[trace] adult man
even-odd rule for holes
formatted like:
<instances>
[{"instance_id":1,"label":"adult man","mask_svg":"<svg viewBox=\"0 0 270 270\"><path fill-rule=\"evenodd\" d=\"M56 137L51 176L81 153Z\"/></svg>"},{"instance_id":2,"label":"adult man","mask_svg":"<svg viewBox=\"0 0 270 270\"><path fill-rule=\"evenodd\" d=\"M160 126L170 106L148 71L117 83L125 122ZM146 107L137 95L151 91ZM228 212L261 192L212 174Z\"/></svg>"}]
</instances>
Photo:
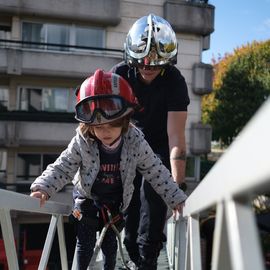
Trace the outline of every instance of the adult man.
<instances>
[{"instance_id":1,"label":"adult man","mask_svg":"<svg viewBox=\"0 0 270 270\"><path fill-rule=\"evenodd\" d=\"M151 14L138 19L132 26L127 36L125 46L125 62L113 67L112 71L124 77L130 83L142 109L133 116L135 123L144 133L147 140L155 152L162 160L165 165L171 170L173 178L179 185L184 183L186 154L185 143L185 126L189 101L187 86L184 78L175 66L177 59L177 40L174 31L167 21L156 15ZM150 184L143 181L137 174L136 185L137 192L135 192L130 206L126 215L126 236L124 242L131 259L138 267L138 269L151 270L157 269L157 261L162 245L166 238L163 232L166 220L167 207L159 196L155 193Z\"/></svg>"}]
</instances>

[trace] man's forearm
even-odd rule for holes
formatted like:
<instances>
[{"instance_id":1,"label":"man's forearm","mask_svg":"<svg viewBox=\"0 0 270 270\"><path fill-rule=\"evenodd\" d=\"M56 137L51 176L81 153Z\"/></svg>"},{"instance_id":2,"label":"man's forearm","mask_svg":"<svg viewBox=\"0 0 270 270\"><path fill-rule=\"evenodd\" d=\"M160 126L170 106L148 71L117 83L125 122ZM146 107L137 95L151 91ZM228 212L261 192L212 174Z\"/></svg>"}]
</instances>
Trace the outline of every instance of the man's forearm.
<instances>
[{"instance_id":1,"label":"man's forearm","mask_svg":"<svg viewBox=\"0 0 270 270\"><path fill-rule=\"evenodd\" d=\"M187 112L180 111L178 112L168 112L168 125L167 130L169 142L170 155L170 159L171 169L172 175L175 181L180 184L185 180L186 157L185 129L185 125L187 116Z\"/></svg>"},{"instance_id":2,"label":"man's forearm","mask_svg":"<svg viewBox=\"0 0 270 270\"><path fill-rule=\"evenodd\" d=\"M172 175L175 181L179 184L183 183L185 181L185 177L186 159L186 153L184 149L183 149L180 151L176 151L176 149L173 151L171 151L170 162Z\"/></svg>"}]
</instances>

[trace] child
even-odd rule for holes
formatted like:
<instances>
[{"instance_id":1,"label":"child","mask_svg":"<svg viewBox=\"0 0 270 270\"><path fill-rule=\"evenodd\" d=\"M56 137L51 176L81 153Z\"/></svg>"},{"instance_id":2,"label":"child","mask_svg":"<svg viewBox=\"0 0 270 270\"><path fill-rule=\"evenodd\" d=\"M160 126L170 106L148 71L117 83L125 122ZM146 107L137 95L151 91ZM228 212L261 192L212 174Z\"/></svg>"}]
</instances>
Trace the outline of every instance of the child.
<instances>
[{"instance_id":1,"label":"child","mask_svg":"<svg viewBox=\"0 0 270 270\"><path fill-rule=\"evenodd\" d=\"M54 163L49 165L45 171L31 185L31 196L41 199L41 206L55 193L62 189L65 185L73 181L76 186L75 207L74 215L78 217L82 214L82 222L85 216L91 216L96 217L99 210L99 205L105 203L115 212L115 208L122 213L128 208L134 189L133 182L137 169L171 208L180 212L186 197L184 193L173 180L169 171L154 153L146 141L142 132L129 123L130 115L135 109L137 103L130 86L123 78L116 74L97 70L94 75L84 81L77 94L76 119L81 122L71 142ZM78 270L86 270L90 261L95 243L97 226L90 226L86 228L87 224L78 225L77 246ZM116 260L117 244L115 235L109 230L103 242L102 250L105 257L104 269L114 269ZM87 204L83 202L86 197Z\"/></svg>"}]
</instances>

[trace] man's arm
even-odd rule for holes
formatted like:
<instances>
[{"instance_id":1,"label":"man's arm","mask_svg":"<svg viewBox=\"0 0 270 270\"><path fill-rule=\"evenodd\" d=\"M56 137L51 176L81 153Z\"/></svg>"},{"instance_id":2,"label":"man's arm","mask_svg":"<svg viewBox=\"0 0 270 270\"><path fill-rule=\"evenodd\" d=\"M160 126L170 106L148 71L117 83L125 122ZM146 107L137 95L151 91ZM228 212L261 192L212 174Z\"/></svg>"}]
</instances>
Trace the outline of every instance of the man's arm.
<instances>
[{"instance_id":1,"label":"man's arm","mask_svg":"<svg viewBox=\"0 0 270 270\"><path fill-rule=\"evenodd\" d=\"M179 184L183 183L185 179L186 156L186 151L185 132L185 128L187 116L187 111L172 111L168 113L168 118L167 129L169 141L170 155L170 159L171 169L172 175L175 181Z\"/></svg>"}]
</instances>

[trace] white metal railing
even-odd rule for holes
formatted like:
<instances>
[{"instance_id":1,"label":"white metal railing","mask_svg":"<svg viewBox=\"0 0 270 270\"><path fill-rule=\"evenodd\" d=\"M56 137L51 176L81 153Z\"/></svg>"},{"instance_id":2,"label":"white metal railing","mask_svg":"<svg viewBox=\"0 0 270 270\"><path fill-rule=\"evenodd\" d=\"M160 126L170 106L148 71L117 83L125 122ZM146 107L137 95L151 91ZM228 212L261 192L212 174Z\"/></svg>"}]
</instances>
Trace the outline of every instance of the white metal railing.
<instances>
[{"instance_id":1,"label":"white metal railing","mask_svg":"<svg viewBox=\"0 0 270 270\"><path fill-rule=\"evenodd\" d=\"M0 219L4 244L7 256L8 265L9 269L15 270L19 270L19 264L15 244L10 211L12 210L30 212L51 215L51 220L47 235L39 264L38 270L45 270L49 259L50 253L56 230L57 228L61 263L61 269L68 269L67 257L65 240L64 236L63 217L69 215L71 212L71 206L51 201L45 203L44 207L40 207L40 200L29 196L10 191L0 189Z\"/></svg>"},{"instance_id":2,"label":"white metal railing","mask_svg":"<svg viewBox=\"0 0 270 270\"><path fill-rule=\"evenodd\" d=\"M179 219L170 218L167 223L167 242L166 247L169 266L170 270L180 270L184 269L185 259L185 251L184 253L186 246L186 221L187 220L182 217L177 218Z\"/></svg>"},{"instance_id":3,"label":"white metal railing","mask_svg":"<svg viewBox=\"0 0 270 270\"><path fill-rule=\"evenodd\" d=\"M264 265L255 217L250 201L253 195L270 192L270 100L268 100L256 114L198 186L187 199L184 207L183 216L173 223L172 219L168 224L168 239L167 250L171 269L180 270L202 270L200 243L199 218L201 213L213 207L216 207L216 218L213 247L212 262L212 270L264 270ZM71 213L71 206L53 202L46 202L45 206L40 208L38 199L32 198L26 195L0 189L0 219L5 248L8 252L8 269L19 270L18 260L15 245L10 212L11 210L32 212L52 215L51 220L38 270L45 270L47 265L54 236L57 227L60 247L61 269L68 269L63 226L63 216Z\"/></svg>"},{"instance_id":4,"label":"white metal railing","mask_svg":"<svg viewBox=\"0 0 270 270\"><path fill-rule=\"evenodd\" d=\"M205 211L214 208L216 209L216 217L214 235L211 270L260 270L264 269L264 265L259 236L254 213L251 203L252 198L258 194L262 194L270 191L270 100L268 99L210 171L188 198L184 206L183 216L176 225L175 233L182 227L186 227L186 237L177 239L176 248L181 250L172 250L179 255L175 259L185 258L184 263L180 261L174 263L174 269L197 270L202 270L200 243L199 217ZM169 257L172 258L174 254L167 248ZM186 244L185 248L179 248Z\"/></svg>"}]
</instances>

